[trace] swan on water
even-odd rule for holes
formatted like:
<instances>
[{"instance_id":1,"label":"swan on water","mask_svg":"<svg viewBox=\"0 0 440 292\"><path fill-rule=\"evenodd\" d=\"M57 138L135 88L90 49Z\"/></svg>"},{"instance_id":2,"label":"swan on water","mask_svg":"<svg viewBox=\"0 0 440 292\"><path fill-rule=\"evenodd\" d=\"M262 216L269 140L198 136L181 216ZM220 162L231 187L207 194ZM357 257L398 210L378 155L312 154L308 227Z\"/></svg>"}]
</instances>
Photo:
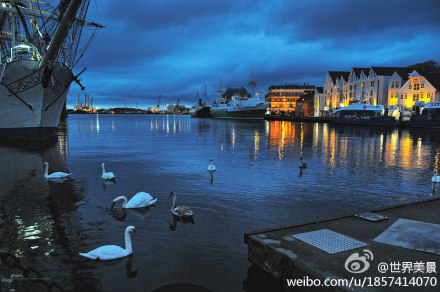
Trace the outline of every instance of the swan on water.
<instances>
[{"instance_id":1,"label":"swan on water","mask_svg":"<svg viewBox=\"0 0 440 292\"><path fill-rule=\"evenodd\" d=\"M210 165L208 166L207 170L212 173L216 171L216 168L214 164L213 163L213 159L211 158L208 160L210 161Z\"/></svg>"},{"instance_id":2,"label":"swan on water","mask_svg":"<svg viewBox=\"0 0 440 292\"><path fill-rule=\"evenodd\" d=\"M66 177L70 175L71 175L71 173L57 172L55 172L49 175L48 172L49 167L49 163L48 162L44 162L45 167L45 171L44 176L46 179L57 179Z\"/></svg>"},{"instance_id":3,"label":"swan on water","mask_svg":"<svg viewBox=\"0 0 440 292\"><path fill-rule=\"evenodd\" d=\"M111 208L113 209L114 206L117 202L122 201L122 207L125 208L138 208L147 207L152 205L157 201L157 197L155 200L149 193L142 192L140 192L135 195L127 202L127 198L124 196L120 196L116 198L113 200Z\"/></svg>"},{"instance_id":4,"label":"swan on water","mask_svg":"<svg viewBox=\"0 0 440 292\"><path fill-rule=\"evenodd\" d=\"M87 253L79 253L79 255L83 256L90 259L105 260L112 260L121 258L132 254L132 248L131 233L135 233L135 226L128 226L125 231L125 249L119 246L113 245L107 245L99 247Z\"/></svg>"},{"instance_id":5,"label":"swan on water","mask_svg":"<svg viewBox=\"0 0 440 292\"><path fill-rule=\"evenodd\" d=\"M106 180L114 180L115 178L115 176L113 172L106 172L105 169L105 163L102 163L102 178Z\"/></svg>"},{"instance_id":6,"label":"swan on water","mask_svg":"<svg viewBox=\"0 0 440 292\"><path fill-rule=\"evenodd\" d=\"M173 202L171 210L172 214L178 217L188 217L193 216L193 212L192 211L189 207L185 206L176 206L177 202L177 197L174 192L171 192L169 196L169 197L173 197Z\"/></svg>"},{"instance_id":7,"label":"swan on water","mask_svg":"<svg viewBox=\"0 0 440 292\"><path fill-rule=\"evenodd\" d=\"M307 163L303 162L303 159L301 155L300 160L299 168L302 169L300 170L305 169L307 168Z\"/></svg>"},{"instance_id":8,"label":"swan on water","mask_svg":"<svg viewBox=\"0 0 440 292\"><path fill-rule=\"evenodd\" d=\"M434 176L432 178L432 182L435 183L439 183L440 181L440 177L436 171L434 169Z\"/></svg>"}]
</instances>

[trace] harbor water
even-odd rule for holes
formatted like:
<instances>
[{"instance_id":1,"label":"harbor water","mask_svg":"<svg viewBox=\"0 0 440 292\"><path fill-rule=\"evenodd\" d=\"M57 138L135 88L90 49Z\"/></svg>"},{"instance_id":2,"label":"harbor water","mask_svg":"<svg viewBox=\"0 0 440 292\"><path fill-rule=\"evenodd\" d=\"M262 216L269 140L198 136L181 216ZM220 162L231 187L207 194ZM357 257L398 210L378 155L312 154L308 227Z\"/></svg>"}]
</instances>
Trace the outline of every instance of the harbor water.
<instances>
[{"instance_id":1,"label":"harbor water","mask_svg":"<svg viewBox=\"0 0 440 292\"><path fill-rule=\"evenodd\" d=\"M43 144L20 143L2 140L0 144L0 252L16 257L21 267L32 268L41 279L40 283L30 280L1 281L1 291L10 289L36 291L35 285L58 285L68 291L149 291L174 283L189 283L217 291L242 291L250 264L247 259L247 247L243 242L243 234L248 231L300 223L349 214L437 196L431 182L432 173L439 168L440 137L438 132L407 129L379 129L372 127L334 126L323 123L300 123L276 121L258 121L195 119L185 115L102 115L70 115L54 140ZM105 244L124 245L124 229L131 224L137 228L133 238L133 255L124 259L106 262L89 260L78 255ZM159 198L156 206L141 210L123 210L118 206L112 211L110 207L113 199L122 195L130 198L141 190ZM178 204L189 206L195 214L193 223L175 221L170 211L172 203L170 192L176 193ZM60 181L45 180L43 163L49 162L50 172L61 171L73 173L68 179ZM2 263L0 276L8 280L12 273L20 273L20 267ZM102 182L101 175L101 162L116 175L116 182ZM212 181L207 169L211 157L217 169ZM299 165L301 154L308 167L300 173Z\"/></svg>"}]
</instances>

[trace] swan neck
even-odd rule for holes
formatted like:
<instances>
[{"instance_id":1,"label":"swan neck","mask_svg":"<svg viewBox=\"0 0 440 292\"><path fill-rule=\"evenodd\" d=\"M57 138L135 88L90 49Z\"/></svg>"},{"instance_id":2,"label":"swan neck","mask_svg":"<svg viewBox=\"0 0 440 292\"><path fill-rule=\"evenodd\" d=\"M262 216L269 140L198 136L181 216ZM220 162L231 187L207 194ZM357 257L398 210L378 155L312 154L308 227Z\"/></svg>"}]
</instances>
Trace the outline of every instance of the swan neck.
<instances>
[{"instance_id":1,"label":"swan neck","mask_svg":"<svg viewBox=\"0 0 440 292\"><path fill-rule=\"evenodd\" d=\"M47 177L48 175L48 165L45 165L45 169L44 176Z\"/></svg>"},{"instance_id":2,"label":"swan neck","mask_svg":"<svg viewBox=\"0 0 440 292\"><path fill-rule=\"evenodd\" d=\"M103 163L102 166L102 172L105 173L105 167Z\"/></svg>"},{"instance_id":3,"label":"swan neck","mask_svg":"<svg viewBox=\"0 0 440 292\"><path fill-rule=\"evenodd\" d=\"M130 232L127 229L125 232L125 249L127 253L127 254L131 254L132 252L132 244Z\"/></svg>"},{"instance_id":4,"label":"swan neck","mask_svg":"<svg viewBox=\"0 0 440 292\"><path fill-rule=\"evenodd\" d=\"M173 197L173 201L172 210L174 210L175 206L176 208L177 198L175 194Z\"/></svg>"},{"instance_id":5,"label":"swan neck","mask_svg":"<svg viewBox=\"0 0 440 292\"><path fill-rule=\"evenodd\" d=\"M123 208L126 208L127 206L127 199L124 195L122 198L123 203L122 201Z\"/></svg>"}]
</instances>

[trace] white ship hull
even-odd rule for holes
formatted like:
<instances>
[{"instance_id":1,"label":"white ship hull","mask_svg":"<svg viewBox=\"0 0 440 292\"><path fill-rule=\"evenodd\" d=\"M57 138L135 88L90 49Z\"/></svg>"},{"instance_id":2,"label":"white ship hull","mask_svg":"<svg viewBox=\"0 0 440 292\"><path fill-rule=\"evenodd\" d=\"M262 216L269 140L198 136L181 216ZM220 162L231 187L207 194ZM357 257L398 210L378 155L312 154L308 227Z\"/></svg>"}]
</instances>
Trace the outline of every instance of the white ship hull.
<instances>
[{"instance_id":1,"label":"white ship hull","mask_svg":"<svg viewBox=\"0 0 440 292\"><path fill-rule=\"evenodd\" d=\"M253 99L246 100L234 100L228 103L222 103L213 105L211 109L211 116L215 118L234 119L264 119L267 107L267 103L265 102Z\"/></svg>"},{"instance_id":2,"label":"white ship hull","mask_svg":"<svg viewBox=\"0 0 440 292\"><path fill-rule=\"evenodd\" d=\"M4 70L0 86L0 136L31 138L44 138L55 134L63 108L65 104L66 98L72 79L72 72L68 67L60 63L56 63L46 88L43 87L42 82L44 79L44 69L38 69L38 62L29 60L18 60L4 65L0 65L0 73Z\"/></svg>"}]
</instances>

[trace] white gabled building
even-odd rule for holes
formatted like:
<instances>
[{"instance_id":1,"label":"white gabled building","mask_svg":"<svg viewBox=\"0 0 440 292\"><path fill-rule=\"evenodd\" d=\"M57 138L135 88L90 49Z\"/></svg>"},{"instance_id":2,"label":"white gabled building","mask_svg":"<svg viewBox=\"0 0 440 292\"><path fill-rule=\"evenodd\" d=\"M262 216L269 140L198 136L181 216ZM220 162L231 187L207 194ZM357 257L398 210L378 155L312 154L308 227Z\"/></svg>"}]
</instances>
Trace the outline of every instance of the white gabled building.
<instances>
[{"instance_id":1,"label":"white gabled building","mask_svg":"<svg viewBox=\"0 0 440 292\"><path fill-rule=\"evenodd\" d=\"M328 71L326 78L326 81L324 87L324 94L326 110L332 111L340 107L344 102L344 95L343 91L346 86L348 80L349 72L341 71Z\"/></svg>"},{"instance_id":2,"label":"white gabled building","mask_svg":"<svg viewBox=\"0 0 440 292\"><path fill-rule=\"evenodd\" d=\"M347 86L344 93L348 101L348 105L362 101L363 99L362 97L366 95L365 92L365 87L368 75L370 68L352 68L349 74Z\"/></svg>"},{"instance_id":3,"label":"white gabled building","mask_svg":"<svg viewBox=\"0 0 440 292\"><path fill-rule=\"evenodd\" d=\"M367 94L365 100L368 104L377 105L381 105L388 106L388 96L389 80L396 70L402 70L405 68L397 67L372 67L369 71L368 77L368 81L366 84L366 92Z\"/></svg>"},{"instance_id":4,"label":"white gabled building","mask_svg":"<svg viewBox=\"0 0 440 292\"><path fill-rule=\"evenodd\" d=\"M440 73L420 73L414 69L408 79L401 87L397 92L398 98L398 105L406 109L412 109L416 101L421 101L425 102L425 104L431 101L440 101Z\"/></svg>"},{"instance_id":5,"label":"white gabled building","mask_svg":"<svg viewBox=\"0 0 440 292\"><path fill-rule=\"evenodd\" d=\"M318 117L323 116L325 116L325 100L324 96L323 87L315 87L315 92L314 111L314 116Z\"/></svg>"},{"instance_id":6,"label":"white gabled building","mask_svg":"<svg viewBox=\"0 0 440 292\"><path fill-rule=\"evenodd\" d=\"M388 92L387 105L398 105L398 92L403 85L404 84L405 84L409 77L408 78L409 75L413 70L405 68L403 69L399 69L395 70L393 74L390 78L388 84Z\"/></svg>"}]
</instances>

